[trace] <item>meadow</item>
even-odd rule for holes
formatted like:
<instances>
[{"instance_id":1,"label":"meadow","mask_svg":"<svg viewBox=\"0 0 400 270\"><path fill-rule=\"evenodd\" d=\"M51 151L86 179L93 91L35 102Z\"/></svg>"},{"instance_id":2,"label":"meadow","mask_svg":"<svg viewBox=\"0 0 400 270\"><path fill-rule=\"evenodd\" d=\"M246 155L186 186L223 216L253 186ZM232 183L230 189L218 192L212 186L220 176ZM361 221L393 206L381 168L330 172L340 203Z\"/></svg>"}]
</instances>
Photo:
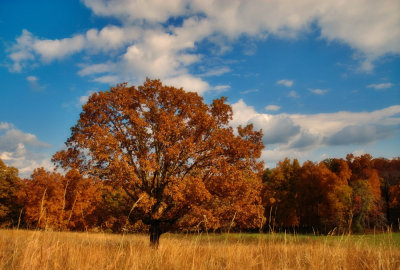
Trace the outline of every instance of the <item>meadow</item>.
<instances>
[{"instance_id":1,"label":"meadow","mask_svg":"<svg viewBox=\"0 0 400 270\"><path fill-rule=\"evenodd\" d=\"M142 234L115 234L14 230L0 230L0 269L376 269L400 269L400 233L391 233L359 235L325 236L288 234L282 233L254 234L240 234L236 233L226 234L162 234L159 249L154 249L149 246L149 236Z\"/></svg>"}]
</instances>

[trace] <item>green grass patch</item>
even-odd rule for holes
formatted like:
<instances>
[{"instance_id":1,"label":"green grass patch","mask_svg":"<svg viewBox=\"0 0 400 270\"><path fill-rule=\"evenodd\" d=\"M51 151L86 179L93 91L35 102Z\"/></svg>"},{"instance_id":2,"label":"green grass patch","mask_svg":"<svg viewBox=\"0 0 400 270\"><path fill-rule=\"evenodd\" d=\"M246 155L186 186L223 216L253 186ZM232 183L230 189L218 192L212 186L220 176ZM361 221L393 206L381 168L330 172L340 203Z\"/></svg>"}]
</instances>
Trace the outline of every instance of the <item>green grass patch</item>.
<instances>
[{"instance_id":1,"label":"green grass patch","mask_svg":"<svg viewBox=\"0 0 400 270\"><path fill-rule=\"evenodd\" d=\"M214 233L182 234L167 233L161 237L163 238L172 239L183 239L209 243L225 242L242 243L250 243L267 241L281 243L310 243L317 242L331 244L351 244L375 246L393 246L400 247L400 233L388 233L368 234L334 235L336 236L324 235L303 234L281 233L224 233L218 234Z\"/></svg>"}]
</instances>

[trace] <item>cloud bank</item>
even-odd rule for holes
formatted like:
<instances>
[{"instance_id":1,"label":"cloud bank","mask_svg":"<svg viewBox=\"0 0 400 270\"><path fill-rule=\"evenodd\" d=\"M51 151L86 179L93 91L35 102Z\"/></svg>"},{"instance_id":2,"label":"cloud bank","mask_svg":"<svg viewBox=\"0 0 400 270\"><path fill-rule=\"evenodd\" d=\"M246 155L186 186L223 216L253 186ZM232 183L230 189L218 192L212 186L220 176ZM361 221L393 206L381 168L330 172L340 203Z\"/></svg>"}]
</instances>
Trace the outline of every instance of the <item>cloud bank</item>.
<instances>
[{"instance_id":1,"label":"cloud bank","mask_svg":"<svg viewBox=\"0 0 400 270\"><path fill-rule=\"evenodd\" d=\"M304 157L308 153L325 147L334 146L364 146L380 140L390 138L400 133L400 105L392 106L383 109L370 112L345 112L310 114L281 114L273 115L265 113L260 113L240 99L237 103L232 104L233 112L233 119L232 124L234 127L253 123L256 129L262 129L264 135L263 142L266 148L263 152L263 158L268 162L281 160L285 157Z\"/></svg>"},{"instance_id":2,"label":"cloud bank","mask_svg":"<svg viewBox=\"0 0 400 270\"><path fill-rule=\"evenodd\" d=\"M52 165L48 156L42 152L52 147L50 144L39 141L37 137L33 134L23 132L16 128L12 124L5 122L0 122L0 158L8 165L18 168L20 177L29 177L33 170L39 167L52 168Z\"/></svg>"},{"instance_id":3,"label":"cloud bank","mask_svg":"<svg viewBox=\"0 0 400 270\"><path fill-rule=\"evenodd\" d=\"M202 63L203 57L198 51L198 45L204 41L215 44L223 52L228 45L243 36L255 39L264 39L271 35L280 38L288 38L295 39L303 34L314 30L315 25L319 30L320 37L328 42L338 42L353 48L362 69L368 71L372 70L374 61L385 55L400 54L400 2L391 0L318 1L314 0L296 1L284 0L280 1L246 0L225 1L213 0L150 0L146 1L132 0L82 0L95 16L113 18L120 22L118 25L109 25L101 29L90 29L83 33L57 39L49 39L37 36L25 29L9 49L10 69L17 72L34 63L44 64L76 54L83 53L89 60L82 63L79 74L99 82L112 84L123 81L142 82L146 76L159 78L172 84L202 93L218 89L218 86L211 86L201 75L191 72L191 67ZM113 56L104 62L95 62L92 56L105 52ZM290 87L294 83L289 80L282 80L277 83Z\"/></svg>"}]
</instances>

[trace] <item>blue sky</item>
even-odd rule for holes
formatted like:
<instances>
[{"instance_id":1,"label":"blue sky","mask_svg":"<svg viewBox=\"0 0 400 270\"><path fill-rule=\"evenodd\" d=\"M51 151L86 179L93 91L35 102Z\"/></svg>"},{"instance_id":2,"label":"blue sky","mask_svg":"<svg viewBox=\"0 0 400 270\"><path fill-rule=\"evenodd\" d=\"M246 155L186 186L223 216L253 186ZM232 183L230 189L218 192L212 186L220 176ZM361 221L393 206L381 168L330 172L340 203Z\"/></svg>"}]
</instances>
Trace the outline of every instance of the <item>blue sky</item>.
<instances>
[{"instance_id":1,"label":"blue sky","mask_svg":"<svg viewBox=\"0 0 400 270\"><path fill-rule=\"evenodd\" d=\"M269 167L286 157L317 161L330 157L343 157L348 153L360 154L365 153L390 158L399 156L400 142L400 18L400 2L396 0L319 1L315 0L293 1L284 0L280 1L154 0L142 1L116 0L48 1L13 0L0 2L0 78L2 83L0 105L0 158L7 164L17 167L23 177L28 177L34 168L41 167L51 168L50 156L62 148L79 116L82 106L90 94L124 81L136 85L141 85L146 77L162 79L163 83L198 92L208 102L222 95L227 97L234 110L233 126L254 123L255 127L263 130L265 148L261 157Z\"/></svg>"}]
</instances>

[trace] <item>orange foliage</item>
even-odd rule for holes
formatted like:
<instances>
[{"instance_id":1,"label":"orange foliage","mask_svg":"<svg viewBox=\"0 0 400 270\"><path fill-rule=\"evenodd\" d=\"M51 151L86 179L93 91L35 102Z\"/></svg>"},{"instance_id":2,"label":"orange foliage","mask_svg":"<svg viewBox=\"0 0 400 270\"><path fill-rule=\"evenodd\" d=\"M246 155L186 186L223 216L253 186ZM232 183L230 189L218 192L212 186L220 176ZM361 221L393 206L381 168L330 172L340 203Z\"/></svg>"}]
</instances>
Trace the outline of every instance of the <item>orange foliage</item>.
<instances>
[{"instance_id":1,"label":"orange foliage","mask_svg":"<svg viewBox=\"0 0 400 270\"><path fill-rule=\"evenodd\" d=\"M71 170L64 176L58 173L45 171L42 167L34 171L30 180L24 180L25 186L21 197L24 202L25 210L25 221L31 226L41 228L64 229L71 229L82 230L86 229L88 223L94 225L96 221L93 214L96 207L96 203L100 198L100 190L91 179L82 177L77 170Z\"/></svg>"},{"instance_id":2,"label":"orange foliage","mask_svg":"<svg viewBox=\"0 0 400 270\"><path fill-rule=\"evenodd\" d=\"M200 96L195 93L162 85L160 81L147 79L143 86L129 87L125 84L118 85L106 91L93 94L84 106L78 122L72 129L72 135L66 143L67 149L54 154L53 160L64 168L77 168L82 172L109 182L116 187L122 188L131 199L130 205L137 203L130 216L132 220L140 220L149 225L152 238L156 243L161 232L178 228L180 223L191 227L207 221L207 226L215 229L227 225L236 216L235 224L242 229L254 225L253 218L262 211L259 198L260 186L260 176L263 165L257 161L263 149L261 132L254 131L251 125L238 129L237 136L228 124L232 116L232 111L225 98L214 100L211 105L205 104Z\"/></svg>"}]
</instances>

